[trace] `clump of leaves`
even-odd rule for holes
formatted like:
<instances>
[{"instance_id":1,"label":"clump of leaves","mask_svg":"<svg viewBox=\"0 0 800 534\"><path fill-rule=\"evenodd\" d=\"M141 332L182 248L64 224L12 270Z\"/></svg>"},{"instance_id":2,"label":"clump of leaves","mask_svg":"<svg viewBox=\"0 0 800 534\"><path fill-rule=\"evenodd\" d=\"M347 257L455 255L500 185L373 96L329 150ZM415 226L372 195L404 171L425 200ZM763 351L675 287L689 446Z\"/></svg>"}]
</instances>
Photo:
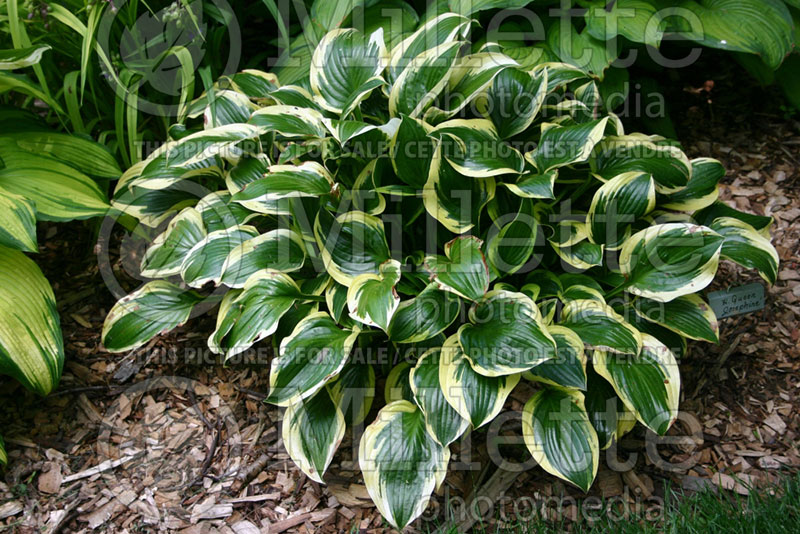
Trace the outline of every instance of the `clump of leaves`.
<instances>
[{"instance_id":1,"label":"clump of leaves","mask_svg":"<svg viewBox=\"0 0 800 534\"><path fill-rule=\"evenodd\" d=\"M490 42L469 55L460 51L471 20L449 12L430 21L389 51L379 30L369 35L345 28L329 32L315 49L309 88L281 86L273 75L251 70L218 81L213 91L191 105L190 116L204 115L204 129L173 126L174 139L125 174L115 194L115 207L162 231L144 254L141 274L154 279L118 302L106 320L102 339L109 351L129 351L185 321L200 301L222 298L208 346L228 360L270 337L279 354L271 361L267 402L287 408L282 432L289 455L310 478L321 482L348 425L359 425L371 414L377 373L386 376L385 405L366 428L359 447L359 461L369 493L385 518L399 529L418 517L448 468L449 445L466 432L491 422L521 379L539 388L523 408L523 432L528 448L543 469L585 490L593 483L601 451L638 422L663 435L677 417L680 381L677 363L688 339L717 342L718 321L700 293L712 280L722 257L755 269L772 283L779 260L768 238L769 218L740 213L717 201L717 183L725 172L719 162L705 158L689 160L682 150L663 138L625 133L618 118L602 110L594 77L574 66L545 62L525 71ZM202 185L209 192L198 200L192 193Z\"/></svg>"}]
</instances>

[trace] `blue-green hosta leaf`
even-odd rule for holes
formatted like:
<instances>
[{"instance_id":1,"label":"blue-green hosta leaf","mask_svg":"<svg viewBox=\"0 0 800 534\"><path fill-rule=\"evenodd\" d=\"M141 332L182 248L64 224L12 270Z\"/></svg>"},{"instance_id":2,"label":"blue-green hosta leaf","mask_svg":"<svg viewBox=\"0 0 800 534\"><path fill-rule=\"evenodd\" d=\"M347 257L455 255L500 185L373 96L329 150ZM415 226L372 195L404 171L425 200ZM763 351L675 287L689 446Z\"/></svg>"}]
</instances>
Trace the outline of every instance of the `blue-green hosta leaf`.
<instances>
[{"instance_id":1,"label":"blue-green hosta leaf","mask_svg":"<svg viewBox=\"0 0 800 534\"><path fill-rule=\"evenodd\" d=\"M495 76L490 87L486 90L486 107L482 112L494 125L500 138L507 139L525 131L532 123L539 111L547 91L547 70L543 69L536 75L518 68L506 68Z\"/></svg>"},{"instance_id":2,"label":"blue-green hosta leaf","mask_svg":"<svg viewBox=\"0 0 800 534\"><path fill-rule=\"evenodd\" d=\"M495 229L490 230L487 247L487 258L495 273L513 274L523 267L528 261L532 254L537 243L537 237L539 230L539 226L532 212L532 202L524 197L520 203L520 208L513 220L503 225L497 233L493 233Z\"/></svg>"},{"instance_id":3,"label":"blue-green hosta leaf","mask_svg":"<svg viewBox=\"0 0 800 534\"><path fill-rule=\"evenodd\" d=\"M297 232L287 229L276 229L257 236L242 243L231 250L223 265L221 282L230 287L243 287L248 278L255 272L265 269L283 272L292 272L301 268L305 262L306 252L302 237Z\"/></svg>"},{"instance_id":4,"label":"blue-green hosta leaf","mask_svg":"<svg viewBox=\"0 0 800 534\"><path fill-rule=\"evenodd\" d=\"M286 138L324 138L327 132L323 122L323 115L313 108L284 105L275 105L262 108L253 113L248 122L262 129L263 133L275 132Z\"/></svg>"},{"instance_id":5,"label":"blue-green hosta leaf","mask_svg":"<svg viewBox=\"0 0 800 534\"><path fill-rule=\"evenodd\" d=\"M737 219L751 226L757 230L759 234L766 238L770 237L769 229L773 222L773 218L768 216L755 215L737 210L720 201L717 201L709 206L693 214L692 217L699 224L706 226L710 226L714 220L724 217L728 217Z\"/></svg>"},{"instance_id":6,"label":"blue-green hosta leaf","mask_svg":"<svg viewBox=\"0 0 800 534\"><path fill-rule=\"evenodd\" d=\"M563 20L556 20L547 28L547 45L561 61L577 67L583 71L593 74L602 81L605 71L617 57L614 52L618 52L618 48L611 47L605 42L594 38L586 28L580 34L573 24L563 24Z\"/></svg>"},{"instance_id":7,"label":"blue-green hosta leaf","mask_svg":"<svg viewBox=\"0 0 800 534\"><path fill-rule=\"evenodd\" d=\"M186 208L171 220L166 230L157 236L144 254L141 265L141 275L150 278L163 278L180 273L182 264L188 256L193 247L205 239L207 233L200 214L193 208Z\"/></svg>"},{"instance_id":8,"label":"blue-green hosta leaf","mask_svg":"<svg viewBox=\"0 0 800 534\"><path fill-rule=\"evenodd\" d=\"M485 294L489 286L489 271L487 262L481 249L483 241L474 236L462 236L454 239L445 244L444 249L446 257L436 255L426 256L425 261L425 266L432 274L433 279L442 290L451 292L468 300L477 301Z\"/></svg>"},{"instance_id":9,"label":"blue-green hosta leaf","mask_svg":"<svg viewBox=\"0 0 800 534\"><path fill-rule=\"evenodd\" d=\"M28 252L38 252L36 229L36 213L32 202L22 196L5 191L0 186L0 246Z\"/></svg>"},{"instance_id":10,"label":"blue-green hosta leaf","mask_svg":"<svg viewBox=\"0 0 800 534\"><path fill-rule=\"evenodd\" d=\"M237 226L229 229L218 230L207 235L186 253L180 268L180 273L183 279L190 287L199 288L210 282L220 285L225 261L233 250L245 242L258 236L258 231L252 226Z\"/></svg>"},{"instance_id":11,"label":"blue-green hosta leaf","mask_svg":"<svg viewBox=\"0 0 800 534\"><path fill-rule=\"evenodd\" d=\"M418 66L417 58L423 53L432 49L449 49L451 43L465 37L471 24L471 19L456 13L446 12L428 21L408 37L392 49L389 64L386 70L386 78L390 85L395 85L398 78L409 65Z\"/></svg>"},{"instance_id":12,"label":"blue-green hosta leaf","mask_svg":"<svg viewBox=\"0 0 800 534\"><path fill-rule=\"evenodd\" d=\"M369 494L383 517L400 531L423 512L434 489L443 481L449 459L449 450L441 445L428 433L423 412L410 402L401 399L386 406L379 412L375 421L366 428L359 446L359 464Z\"/></svg>"},{"instance_id":13,"label":"blue-green hosta leaf","mask_svg":"<svg viewBox=\"0 0 800 534\"><path fill-rule=\"evenodd\" d=\"M21 48L8 49L0 50L0 70L13 70L34 65L39 63L44 53L52 48L48 45L40 45Z\"/></svg>"},{"instance_id":14,"label":"blue-green hosta leaf","mask_svg":"<svg viewBox=\"0 0 800 534\"><path fill-rule=\"evenodd\" d=\"M343 412L346 422L352 426L360 425L366 418L372 405L375 395L375 376L374 367L360 362L348 361L334 381L328 383L327 388L334 402Z\"/></svg>"},{"instance_id":15,"label":"blue-green hosta leaf","mask_svg":"<svg viewBox=\"0 0 800 534\"><path fill-rule=\"evenodd\" d=\"M390 149L393 167L398 178L408 185L419 191L423 188L427 180L436 145L434 139L428 136L433 127L418 119L403 115L395 136L392 140Z\"/></svg>"},{"instance_id":16,"label":"blue-green hosta leaf","mask_svg":"<svg viewBox=\"0 0 800 534\"><path fill-rule=\"evenodd\" d=\"M204 113L204 128L207 130L221 126L233 124L246 123L252 113L256 110L256 106L251 102L248 96L237 91L227 90L222 90L214 93L214 98L206 107Z\"/></svg>"},{"instance_id":17,"label":"blue-green hosta leaf","mask_svg":"<svg viewBox=\"0 0 800 534\"><path fill-rule=\"evenodd\" d=\"M556 343L543 324L541 315L535 303L524 294L500 290L492 290L470 308L469 315L470 323L464 325L458 330L459 341L467 358L477 372L486 376L497 376L513 374L528 370L556 356Z\"/></svg>"},{"instance_id":18,"label":"blue-green hosta leaf","mask_svg":"<svg viewBox=\"0 0 800 534\"><path fill-rule=\"evenodd\" d=\"M225 296L218 312L215 330L208 339L208 345L212 352L219 354L225 353L227 359L250 348L254 344L274 333L282 316L301 298L302 292L295 282L286 274L274 271L264 270L258 272L249 278L241 291L229 291Z\"/></svg>"},{"instance_id":19,"label":"blue-green hosta leaf","mask_svg":"<svg viewBox=\"0 0 800 534\"><path fill-rule=\"evenodd\" d=\"M289 406L314 394L341 371L360 331L341 330L329 315L323 312L314 312L301 320L290 335L282 340L279 351L279 356L272 360L270 375L270 392L266 402L282 406Z\"/></svg>"},{"instance_id":20,"label":"blue-green hosta leaf","mask_svg":"<svg viewBox=\"0 0 800 534\"><path fill-rule=\"evenodd\" d=\"M322 478L344 436L346 424L342 411L332 398L327 388L322 388L312 396L288 406L283 416L282 429L282 437L288 454L303 473L316 482L324 483Z\"/></svg>"},{"instance_id":21,"label":"blue-green hosta leaf","mask_svg":"<svg viewBox=\"0 0 800 534\"><path fill-rule=\"evenodd\" d=\"M602 138L608 119L604 118L576 125L562 126L551 123L543 123L541 136L538 147L532 152L526 153L526 157L543 175L557 168L587 160L595 146Z\"/></svg>"},{"instance_id":22,"label":"blue-green hosta leaf","mask_svg":"<svg viewBox=\"0 0 800 534\"><path fill-rule=\"evenodd\" d=\"M768 238L763 236L750 225L738 219L731 217L721 217L714 220L711 225L711 229L724 237L721 253L722 258L731 260L747 268L756 269L761 277L772 285L776 282L780 259L777 251Z\"/></svg>"},{"instance_id":23,"label":"blue-green hosta leaf","mask_svg":"<svg viewBox=\"0 0 800 534\"><path fill-rule=\"evenodd\" d=\"M122 352L132 350L144 344L160 333L167 332L186 321L189 317L192 309L203 297L193 291L188 291L164 280L155 280L147 283L132 293L119 300L111 309L105 320L102 335L103 346L110 352Z\"/></svg>"},{"instance_id":24,"label":"blue-green hosta leaf","mask_svg":"<svg viewBox=\"0 0 800 534\"><path fill-rule=\"evenodd\" d=\"M314 228L315 236L325 268L330 276L339 283L349 287L357 276L364 274L376 274L380 272L380 266L391 258L382 221L376 217L357 211L344 213L335 218L323 208L318 212Z\"/></svg>"},{"instance_id":25,"label":"blue-green hosta leaf","mask_svg":"<svg viewBox=\"0 0 800 534\"><path fill-rule=\"evenodd\" d=\"M545 388L537 393L525 404L522 414L523 437L528 448L534 459L545 471L574 485L586 492L590 487L597 473L600 453L598 437L588 417L584 404L584 396L581 392L552 388Z\"/></svg>"},{"instance_id":26,"label":"blue-green hosta leaf","mask_svg":"<svg viewBox=\"0 0 800 534\"><path fill-rule=\"evenodd\" d=\"M241 154L241 150L234 145L242 141L255 139L262 133L258 127L244 123L225 125L191 134L173 143L167 144L164 153L168 166L173 167L185 168L217 156L227 159L237 159ZM144 173L148 173L150 169L146 168Z\"/></svg>"},{"instance_id":27,"label":"blue-green hosta leaf","mask_svg":"<svg viewBox=\"0 0 800 534\"><path fill-rule=\"evenodd\" d=\"M465 233L474 227L478 220L483 207L494 197L496 185L494 178L468 178L459 173L447 159L443 157L442 144L438 143L430 167L428 179L423 190L423 200L426 211L450 231L459 234Z\"/></svg>"},{"instance_id":28,"label":"blue-green hosta leaf","mask_svg":"<svg viewBox=\"0 0 800 534\"><path fill-rule=\"evenodd\" d=\"M625 241L619 256L620 269L626 280L626 291L651 299L666 302L683 295L694 293L704 288L711 283L718 266L723 237L709 228L686 223L668 223L650 227L635 234Z\"/></svg>"},{"instance_id":29,"label":"blue-green hosta leaf","mask_svg":"<svg viewBox=\"0 0 800 534\"><path fill-rule=\"evenodd\" d=\"M462 417L448 402L445 397L440 384L440 369L441 349L432 349L421 356L410 373L409 378L410 385L416 402L423 411L429 433L441 444L445 447L460 437L469 427L470 421Z\"/></svg>"},{"instance_id":30,"label":"blue-green hosta leaf","mask_svg":"<svg viewBox=\"0 0 800 534\"><path fill-rule=\"evenodd\" d=\"M658 200L660 207L672 210L691 212L704 209L713 204L718 199L718 183L725 175L725 169L719 161L709 158L698 158L691 161L692 170L690 179L685 187Z\"/></svg>"},{"instance_id":31,"label":"blue-green hosta leaf","mask_svg":"<svg viewBox=\"0 0 800 534\"><path fill-rule=\"evenodd\" d=\"M491 121L484 119L454 119L439 124L430 134L439 138L443 155L457 172L467 177L482 178L504 174L520 174L524 168L525 162L521 153L511 146L501 141Z\"/></svg>"},{"instance_id":32,"label":"blue-green hosta leaf","mask_svg":"<svg viewBox=\"0 0 800 534\"><path fill-rule=\"evenodd\" d=\"M585 15L586 23L586 31L595 38L604 42L620 35L632 41L646 44L658 48L664 33L665 23L653 2L645 0L617 0L609 7L602 5L594 5L588 9Z\"/></svg>"},{"instance_id":33,"label":"blue-green hosta leaf","mask_svg":"<svg viewBox=\"0 0 800 534\"><path fill-rule=\"evenodd\" d=\"M0 246L0 369L2 373L14 377L27 388L41 395L49 394L58 384L63 366L64 353L60 322L52 289L36 264L21 252Z\"/></svg>"},{"instance_id":34,"label":"blue-green hosta leaf","mask_svg":"<svg viewBox=\"0 0 800 534\"><path fill-rule=\"evenodd\" d=\"M0 169L0 187L11 194L15 194L33 202L38 220L55 221L64 221L89 218L104 215L109 207L107 196L92 179L74 168L48 157L37 156L25 153L13 158L1 156L6 166Z\"/></svg>"},{"instance_id":35,"label":"blue-green hosta leaf","mask_svg":"<svg viewBox=\"0 0 800 534\"><path fill-rule=\"evenodd\" d=\"M354 278L347 292L347 301L350 317L368 326L376 326L387 332L391 320L400 302L400 298L394 289L401 276L401 263L391 259L380 265L379 274L368 273L359 275Z\"/></svg>"},{"instance_id":36,"label":"blue-green hosta leaf","mask_svg":"<svg viewBox=\"0 0 800 534\"><path fill-rule=\"evenodd\" d=\"M563 326L551 325L546 329L556 342L557 352L555 358L548 360L526 372L524 376L529 379L567 388L586 390L587 379L586 374L586 360L583 341L575 332Z\"/></svg>"},{"instance_id":37,"label":"blue-green hosta leaf","mask_svg":"<svg viewBox=\"0 0 800 534\"><path fill-rule=\"evenodd\" d=\"M393 317L389 327L388 333L391 340L396 343L410 343L421 342L433 338L451 325L457 319L460 309L460 299L452 293L439 290L435 283L431 283L415 297L401 302Z\"/></svg>"},{"instance_id":38,"label":"blue-green hosta leaf","mask_svg":"<svg viewBox=\"0 0 800 534\"><path fill-rule=\"evenodd\" d=\"M558 173L557 169L543 174L535 173L522 174L515 182L503 182L498 184L507 187L514 195L524 198L549 199L555 199L554 186Z\"/></svg>"},{"instance_id":39,"label":"blue-green hosta leaf","mask_svg":"<svg viewBox=\"0 0 800 534\"><path fill-rule=\"evenodd\" d=\"M9 167L15 166L14 162L19 158L24 161L26 155L35 157L47 156L76 169L82 173L100 179L118 179L122 173L112 154L101 144L76 136L50 131L43 132L16 132L11 136L0 137L0 144L5 145L0 151L0 155Z\"/></svg>"},{"instance_id":40,"label":"blue-green hosta leaf","mask_svg":"<svg viewBox=\"0 0 800 534\"><path fill-rule=\"evenodd\" d=\"M605 138L599 143L591 154L590 163L593 172L603 179L608 180L624 172L639 171L652 174L657 192L664 194L675 193L687 186L691 177L692 165L685 153L676 147L659 143L662 138L645 136L640 133L620 137L614 136Z\"/></svg>"},{"instance_id":41,"label":"blue-green hosta leaf","mask_svg":"<svg viewBox=\"0 0 800 534\"><path fill-rule=\"evenodd\" d=\"M455 59L462 44L459 40L446 43L423 51L411 63L406 66L393 85L389 98L389 111L391 116L395 117L403 115L407 115L413 118L420 117L430 106L436 98L444 89L454 68Z\"/></svg>"},{"instance_id":42,"label":"blue-green hosta leaf","mask_svg":"<svg viewBox=\"0 0 800 534\"><path fill-rule=\"evenodd\" d=\"M562 318L559 324L572 330L579 336L585 345L597 350L606 350L624 354L638 354L642 346L642 338L640 333L621 316L610 307L593 299L568 301L562 312Z\"/></svg>"},{"instance_id":43,"label":"blue-green hosta leaf","mask_svg":"<svg viewBox=\"0 0 800 534\"><path fill-rule=\"evenodd\" d=\"M696 22L692 25L686 15L680 15L685 27L680 27L680 31L688 38L706 46L722 49L758 54L764 62L773 69L777 69L785 58L792 50L794 41L792 16L783 1L777 0L708 0L690 1L680 3L680 9L689 11Z\"/></svg>"},{"instance_id":44,"label":"blue-green hosta leaf","mask_svg":"<svg viewBox=\"0 0 800 534\"><path fill-rule=\"evenodd\" d=\"M494 419L502 409L509 394L519 382L520 374L490 377L477 373L464 353L459 343L458 336L454 335L447 339L441 349L439 372L439 383L446 400L462 417L470 422L473 428L478 428Z\"/></svg>"},{"instance_id":45,"label":"blue-green hosta leaf","mask_svg":"<svg viewBox=\"0 0 800 534\"><path fill-rule=\"evenodd\" d=\"M327 33L317 46L312 57L310 72L310 86L317 102L325 109L345 116L377 87L384 81L379 76L388 63L388 54L385 47L382 28L367 36L354 29L337 29Z\"/></svg>"},{"instance_id":46,"label":"blue-green hosta leaf","mask_svg":"<svg viewBox=\"0 0 800 534\"><path fill-rule=\"evenodd\" d=\"M638 421L660 435L666 432L677 417L680 389L680 376L677 363L673 355L665 345L649 334L642 334L643 344L641 353L637 356L612 354L597 350L593 356L594 369L604 378L610 382L617 394L628 408L634 412Z\"/></svg>"},{"instance_id":47,"label":"blue-green hosta leaf","mask_svg":"<svg viewBox=\"0 0 800 534\"><path fill-rule=\"evenodd\" d=\"M334 183L332 176L323 166L315 162L305 162L299 165L271 165L267 174L262 178L244 185L242 189L233 195L233 200L251 206L253 202L267 203L286 198L305 197L318 197L330 193Z\"/></svg>"},{"instance_id":48,"label":"blue-green hosta leaf","mask_svg":"<svg viewBox=\"0 0 800 534\"><path fill-rule=\"evenodd\" d=\"M690 339L703 340L714 343L719 343L719 327L716 316L712 308L705 302L701 296L695 293L679 297L669 302L664 303L643 298L636 299L634 304L637 315L648 321L659 325Z\"/></svg>"},{"instance_id":49,"label":"blue-green hosta leaf","mask_svg":"<svg viewBox=\"0 0 800 534\"><path fill-rule=\"evenodd\" d=\"M586 228L592 242L605 245L607 249L617 249L626 237L626 228L654 209L656 200L655 183L650 174L637 171L623 173L613 178L604 184L596 191L586 217Z\"/></svg>"}]
</instances>

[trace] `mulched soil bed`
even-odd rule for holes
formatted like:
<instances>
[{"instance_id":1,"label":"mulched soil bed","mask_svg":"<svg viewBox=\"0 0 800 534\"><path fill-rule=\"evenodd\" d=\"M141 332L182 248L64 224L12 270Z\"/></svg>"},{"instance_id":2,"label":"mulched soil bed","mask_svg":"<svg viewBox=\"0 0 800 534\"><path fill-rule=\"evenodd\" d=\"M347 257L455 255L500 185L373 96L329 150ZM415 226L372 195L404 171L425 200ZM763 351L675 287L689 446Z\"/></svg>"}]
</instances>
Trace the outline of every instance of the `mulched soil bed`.
<instances>
[{"instance_id":1,"label":"mulched soil bed","mask_svg":"<svg viewBox=\"0 0 800 534\"><path fill-rule=\"evenodd\" d=\"M268 388L267 358L229 367L216 365L204 345L215 319L202 316L129 355L111 355L101 349L99 336L105 315L114 301L98 268L92 222L41 227L39 262L54 287L61 311L67 359L60 390L46 399L35 398L13 381L0 377L0 427L9 451L9 465L0 478L0 529L12 532L133 532L236 533L383 531L385 525L370 502L354 461L352 432L348 433L322 486L305 478L292 464L282 446L279 410L260 402ZM800 382L799 319L800 315L800 122L784 115L773 92L739 84L742 74L732 68L717 67L711 92L699 70L687 76L680 108L672 112L689 155L718 157L728 170L720 197L739 209L774 216L773 239L783 260L778 284L767 291L767 304L763 311L722 320L720 345L693 344L682 364L683 414L669 442L660 442L638 427L603 458L588 512L639 510L658 518L665 480L690 492L711 484L741 493L776 482L778 474L800 468ZM490 525L537 512L553 519L587 514L587 506L569 499L586 497L536 468L513 471L527 456L519 436L519 412L529 393L520 388L508 402L509 413L490 428L473 433L469 444L459 443L453 454L454 468L417 529L427 532L442 524L445 504L476 503ZM724 264L714 289L759 281L758 276ZM472 514L456 516L462 531L472 525ZM502 470L491 460L506 459ZM115 260L117 273L125 267Z\"/></svg>"}]
</instances>

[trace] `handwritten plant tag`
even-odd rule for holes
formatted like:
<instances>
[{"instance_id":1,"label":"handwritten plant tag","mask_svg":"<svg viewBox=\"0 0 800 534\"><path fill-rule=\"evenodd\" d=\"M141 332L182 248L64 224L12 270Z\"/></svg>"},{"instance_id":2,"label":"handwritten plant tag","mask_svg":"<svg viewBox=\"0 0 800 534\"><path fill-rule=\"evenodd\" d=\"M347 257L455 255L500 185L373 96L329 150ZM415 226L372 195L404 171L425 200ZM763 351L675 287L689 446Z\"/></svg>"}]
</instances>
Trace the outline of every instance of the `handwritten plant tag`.
<instances>
[{"instance_id":1,"label":"handwritten plant tag","mask_svg":"<svg viewBox=\"0 0 800 534\"><path fill-rule=\"evenodd\" d=\"M725 290L713 292L707 295L710 304L715 314L718 319L756 311L763 309L765 305L765 295L764 286L758 282L746 285L732 288Z\"/></svg>"}]
</instances>

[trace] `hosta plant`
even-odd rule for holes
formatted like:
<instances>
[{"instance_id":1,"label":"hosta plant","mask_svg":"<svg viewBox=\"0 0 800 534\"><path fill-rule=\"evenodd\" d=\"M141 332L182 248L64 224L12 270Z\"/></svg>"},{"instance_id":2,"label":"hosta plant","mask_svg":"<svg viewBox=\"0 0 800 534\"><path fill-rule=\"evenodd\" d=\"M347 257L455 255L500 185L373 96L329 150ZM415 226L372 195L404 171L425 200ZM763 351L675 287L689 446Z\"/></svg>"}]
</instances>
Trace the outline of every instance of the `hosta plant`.
<instances>
[{"instance_id":1,"label":"hosta plant","mask_svg":"<svg viewBox=\"0 0 800 534\"><path fill-rule=\"evenodd\" d=\"M255 70L219 80L211 92L190 106L190 115L204 119L172 127L175 137L124 175L115 193L114 208L136 217L156 235L142 259L141 274L151 280L115 304L104 324L103 343L110 352L130 351L187 320L196 306L219 300L215 330L208 333L208 347L228 362L260 343L273 343L267 402L286 408L282 434L290 456L308 477L321 482L348 426L367 423L357 451L367 489L385 519L400 529L422 513L432 491L443 482L454 440L492 421L521 380L537 390L523 407L522 430L529 450L543 469L587 491L595 477L601 451L638 421L656 433L665 434L677 416L680 384L677 362L689 339L717 342L718 322L702 294L723 258L757 270L767 281L774 282L779 259L768 238L769 218L742 213L717 201L717 183L725 172L719 162L705 158L690 160L680 148L665 139L625 132L620 121L600 106L594 77L563 63L544 63L525 70L490 42L475 53L462 53L470 19L451 13L435 18L390 50L380 30L368 35L348 28L329 32L315 49L308 90ZM379 376L385 391L374 391ZM387 402L378 412L376 397Z\"/></svg>"}]
</instances>

